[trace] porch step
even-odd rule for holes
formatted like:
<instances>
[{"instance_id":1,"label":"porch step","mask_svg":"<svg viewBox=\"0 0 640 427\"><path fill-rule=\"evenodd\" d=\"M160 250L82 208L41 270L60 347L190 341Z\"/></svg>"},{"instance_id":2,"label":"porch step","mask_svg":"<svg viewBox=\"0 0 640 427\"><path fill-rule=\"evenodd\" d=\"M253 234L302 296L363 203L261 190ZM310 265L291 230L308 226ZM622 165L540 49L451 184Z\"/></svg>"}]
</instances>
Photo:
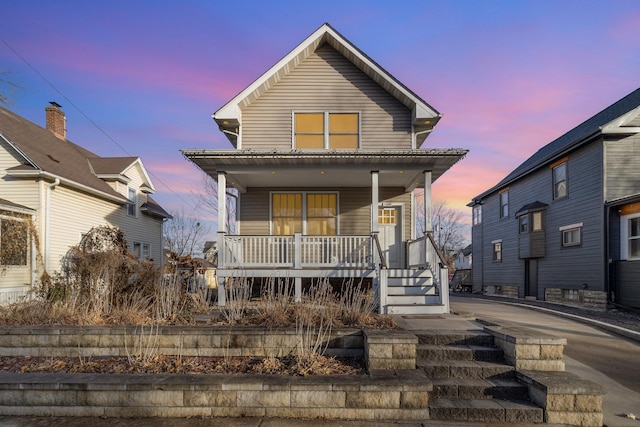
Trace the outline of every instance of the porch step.
<instances>
[{"instance_id":1,"label":"porch step","mask_svg":"<svg viewBox=\"0 0 640 427\"><path fill-rule=\"evenodd\" d=\"M543 423L543 409L525 401L521 402L503 400L489 399L470 399L466 400L456 399L434 399L429 402L430 420L455 421L492 423L508 423L520 425L523 423Z\"/></svg>"},{"instance_id":2,"label":"porch step","mask_svg":"<svg viewBox=\"0 0 640 427\"><path fill-rule=\"evenodd\" d=\"M431 305L441 303L439 295L427 295L397 294L393 295L389 293L386 301L388 305L399 306L422 305Z\"/></svg>"},{"instance_id":3,"label":"porch step","mask_svg":"<svg viewBox=\"0 0 640 427\"><path fill-rule=\"evenodd\" d=\"M430 270L426 269L409 269L395 268L387 269L388 277L391 278L408 278L413 277L411 278L425 277L429 278L432 277Z\"/></svg>"},{"instance_id":4,"label":"porch step","mask_svg":"<svg viewBox=\"0 0 640 427\"><path fill-rule=\"evenodd\" d=\"M405 314L446 314L449 312L446 306L438 302L433 304L387 304L385 308L385 314L398 314L400 315Z\"/></svg>"}]
</instances>

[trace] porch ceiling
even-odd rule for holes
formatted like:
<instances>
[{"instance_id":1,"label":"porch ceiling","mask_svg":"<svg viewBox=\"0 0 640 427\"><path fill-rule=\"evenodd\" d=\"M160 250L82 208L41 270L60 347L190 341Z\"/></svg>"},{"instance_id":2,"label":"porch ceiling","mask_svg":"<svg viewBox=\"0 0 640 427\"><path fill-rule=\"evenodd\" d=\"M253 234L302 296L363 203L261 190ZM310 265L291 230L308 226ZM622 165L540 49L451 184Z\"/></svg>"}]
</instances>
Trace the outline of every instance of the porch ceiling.
<instances>
[{"instance_id":1,"label":"porch ceiling","mask_svg":"<svg viewBox=\"0 0 640 427\"><path fill-rule=\"evenodd\" d=\"M424 171L432 171L432 183L467 153L465 149L430 149L432 150L364 151L327 151L319 152L294 150L290 151L224 150L182 150L183 155L216 180L218 172L225 172L227 176L227 185L242 190L253 187L371 187L371 171L379 171L379 185L387 187L403 187L408 190L423 186Z\"/></svg>"}]
</instances>

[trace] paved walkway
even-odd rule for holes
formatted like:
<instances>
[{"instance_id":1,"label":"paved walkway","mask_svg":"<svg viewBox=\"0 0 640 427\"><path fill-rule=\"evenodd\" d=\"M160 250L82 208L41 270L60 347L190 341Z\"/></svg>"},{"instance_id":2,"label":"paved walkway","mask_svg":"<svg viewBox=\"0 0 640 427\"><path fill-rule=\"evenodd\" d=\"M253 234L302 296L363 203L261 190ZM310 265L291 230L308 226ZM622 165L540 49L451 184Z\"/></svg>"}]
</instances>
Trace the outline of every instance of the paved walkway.
<instances>
[{"instance_id":1,"label":"paved walkway","mask_svg":"<svg viewBox=\"0 0 640 427\"><path fill-rule=\"evenodd\" d=\"M397 322L403 327L409 330L477 330L483 327L475 318L488 318L523 324L560 336L578 331L596 336L606 334L599 329L614 329L614 325L594 324L599 328L584 325L591 322L588 318L563 319L561 310L555 313L537 311L520 305L465 297L453 297L451 299L452 314L435 316L397 316ZM247 418L191 419L172 419L152 418L128 419L17 417L0 417L0 427L68 427L78 427L90 425L92 427L131 427L135 426L154 427L201 427L214 425L218 427L303 427L326 426L365 427L400 426L405 427L448 427L461 426L461 423L434 422L360 422ZM640 427L640 421L624 418L623 414L632 413L640 417L640 393L634 391L613 380L607 375L569 357L565 357L566 370L605 386L608 391L604 398L604 418L606 427L624 427L631 426ZM489 424L472 424L476 427L496 427ZM630 369L640 371L639 365L634 365ZM636 360L640 360L640 345ZM640 333L637 338L640 342Z\"/></svg>"}]
</instances>

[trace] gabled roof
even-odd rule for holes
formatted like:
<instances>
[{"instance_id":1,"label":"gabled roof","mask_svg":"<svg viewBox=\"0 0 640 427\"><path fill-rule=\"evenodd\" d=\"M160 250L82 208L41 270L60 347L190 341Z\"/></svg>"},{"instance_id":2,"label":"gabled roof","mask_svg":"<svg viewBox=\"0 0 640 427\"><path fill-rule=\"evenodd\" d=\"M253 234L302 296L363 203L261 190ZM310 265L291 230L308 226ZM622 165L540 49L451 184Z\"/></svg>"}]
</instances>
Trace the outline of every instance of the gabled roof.
<instances>
[{"instance_id":1,"label":"gabled roof","mask_svg":"<svg viewBox=\"0 0 640 427\"><path fill-rule=\"evenodd\" d=\"M127 184L130 180L126 175L127 171L137 165L139 165L144 178L143 186L148 190L145 192L155 192L155 189L139 157L102 157L98 158L90 158L88 159L91 169L95 175L104 180L118 180Z\"/></svg>"},{"instance_id":2,"label":"gabled roof","mask_svg":"<svg viewBox=\"0 0 640 427\"><path fill-rule=\"evenodd\" d=\"M506 186L527 174L565 155L570 151L582 145L593 141L595 137L605 134L627 134L640 133L640 88L639 88L556 139L543 147L520 165L496 185L474 199L480 199Z\"/></svg>"},{"instance_id":3,"label":"gabled roof","mask_svg":"<svg viewBox=\"0 0 640 427\"><path fill-rule=\"evenodd\" d=\"M116 191L103 179L107 175L120 176L129 168L137 163L142 164L139 158L135 157L109 158L103 158L67 140L62 140L49 131L0 106L0 137L13 147L21 158L22 164L7 170L8 174L18 177L43 177L53 180L57 178L64 184L95 195L99 197L119 203L127 203L128 199ZM145 171L146 184L148 188L153 189Z\"/></svg>"},{"instance_id":4,"label":"gabled roof","mask_svg":"<svg viewBox=\"0 0 640 427\"><path fill-rule=\"evenodd\" d=\"M221 129L235 146L237 129L241 122L240 108L248 105L272 87L321 46L327 43L412 111L415 132L430 131L442 116L438 112L379 65L329 25L325 23L283 58L216 112L212 116Z\"/></svg>"}]
</instances>

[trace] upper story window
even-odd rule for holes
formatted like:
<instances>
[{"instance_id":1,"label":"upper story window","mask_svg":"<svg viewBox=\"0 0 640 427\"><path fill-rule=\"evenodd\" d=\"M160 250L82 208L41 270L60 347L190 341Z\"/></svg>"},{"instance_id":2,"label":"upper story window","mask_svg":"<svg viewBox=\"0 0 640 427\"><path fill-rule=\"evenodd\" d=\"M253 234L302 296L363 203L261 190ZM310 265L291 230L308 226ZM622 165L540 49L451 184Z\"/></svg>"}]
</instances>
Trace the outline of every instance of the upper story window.
<instances>
[{"instance_id":1,"label":"upper story window","mask_svg":"<svg viewBox=\"0 0 640 427\"><path fill-rule=\"evenodd\" d=\"M539 231L543 230L543 211L535 211L519 216L519 233L527 233Z\"/></svg>"},{"instance_id":2,"label":"upper story window","mask_svg":"<svg viewBox=\"0 0 640 427\"><path fill-rule=\"evenodd\" d=\"M567 163L565 158L562 162L552 165L553 185L553 199L559 199L567 197L568 193L567 178Z\"/></svg>"},{"instance_id":3,"label":"upper story window","mask_svg":"<svg viewBox=\"0 0 640 427\"><path fill-rule=\"evenodd\" d=\"M475 205L472 210L473 223L471 224L476 225L483 223L482 222L482 205Z\"/></svg>"},{"instance_id":4,"label":"upper story window","mask_svg":"<svg viewBox=\"0 0 640 427\"><path fill-rule=\"evenodd\" d=\"M509 189L502 191L499 196L500 198L500 218L505 218L509 216Z\"/></svg>"},{"instance_id":5,"label":"upper story window","mask_svg":"<svg viewBox=\"0 0 640 427\"><path fill-rule=\"evenodd\" d=\"M315 112L313 113L294 113L294 148L299 149L357 149L359 146L359 113L354 113Z\"/></svg>"},{"instance_id":6,"label":"upper story window","mask_svg":"<svg viewBox=\"0 0 640 427\"><path fill-rule=\"evenodd\" d=\"M136 216L137 200L137 193L135 189L129 187L128 192L128 198L130 202L127 206L127 214L131 216Z\"/></svg>"}]
</instances>

